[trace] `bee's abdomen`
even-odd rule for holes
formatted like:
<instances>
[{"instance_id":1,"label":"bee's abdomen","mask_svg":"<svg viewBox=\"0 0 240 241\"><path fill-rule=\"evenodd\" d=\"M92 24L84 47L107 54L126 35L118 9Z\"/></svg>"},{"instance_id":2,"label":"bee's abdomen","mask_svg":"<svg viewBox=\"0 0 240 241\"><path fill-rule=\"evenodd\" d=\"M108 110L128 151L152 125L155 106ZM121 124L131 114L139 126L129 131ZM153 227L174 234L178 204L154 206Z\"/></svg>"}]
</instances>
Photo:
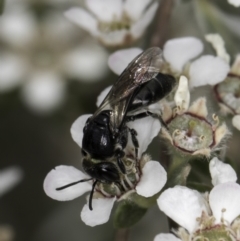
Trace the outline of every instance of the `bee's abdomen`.
<instances>
[{"instance_id":1,"label":"bee's abdomen","mask_svg":"<svg viewBox=\"0 0 240 241\"><path fill-rule=\"evenodd\" d=\"M160 73L158 75L145 84L143 84L137 93L133 100L133 101L129 107L129 111L131 111L135 110L139 108L148 106L160 100L170 93L176 84L176 80L173 76Z\"/></svg>"}]
</instances>

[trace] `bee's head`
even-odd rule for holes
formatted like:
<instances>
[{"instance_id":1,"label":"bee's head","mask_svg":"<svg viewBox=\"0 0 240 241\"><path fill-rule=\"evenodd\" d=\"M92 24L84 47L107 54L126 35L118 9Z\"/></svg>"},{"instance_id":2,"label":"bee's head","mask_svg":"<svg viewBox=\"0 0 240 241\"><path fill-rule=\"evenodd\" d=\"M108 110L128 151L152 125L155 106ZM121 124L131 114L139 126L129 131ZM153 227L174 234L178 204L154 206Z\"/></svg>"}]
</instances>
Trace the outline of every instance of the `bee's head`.
<instances>
[{"instance_id":1,"label":"bee's head","mask_svg":"<svg viewBox=\"0 0 240 241\"><path fill-rule=\"evenodd\" d=\"M112 162L108 161L98 160L94 159L89 156L85 156L83 159L82 164L82 166L84 170L88 175L94 179L98 180L99 182L106 183L116 183L120 181L120 178L119 171L116 165Z\"/></svg>"},{"instance_id":2,"label":"bee's head","mask_svg":"<svg viewBox=\"0 0 240 241\"><path fill-rule=\"evenodd\" d=\"M63 186L56 188L57 192L82 182L91 181L89 180L94 180L92 187L92 190L90 194L89 201L89 209L92 210L92 200L95 187L97 183L97 182L108 183L118 183L120 182L120 178L119 171L115 164L109 161L96 160L91 158L85 151L82 151L83 157L82 165L84 170L90 177L91 178L79 180L75 182L69 183Z\"/></svg>"}]
</instances>

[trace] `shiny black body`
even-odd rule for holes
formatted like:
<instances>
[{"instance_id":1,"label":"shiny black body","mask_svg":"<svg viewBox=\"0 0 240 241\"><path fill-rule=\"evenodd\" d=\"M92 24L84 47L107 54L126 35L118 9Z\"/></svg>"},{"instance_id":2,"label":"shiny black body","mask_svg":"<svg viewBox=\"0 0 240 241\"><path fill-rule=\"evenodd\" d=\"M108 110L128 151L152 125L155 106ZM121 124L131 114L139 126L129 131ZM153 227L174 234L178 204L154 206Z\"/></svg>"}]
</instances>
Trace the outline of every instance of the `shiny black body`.
<instances>
[{"instance_id":1,"label":"shiny black body","mask_svg":"<svg viewBox=\"0 0 240 241\"><path fill-rule=\"evenodd\" d=\"M83 154L90 153L91 158L101 160L98 164L94 163L89 160L84 159L83 163L83 167L86 173L87 173L92 177L99 180L101 182L106 182L108 183L120 181L119 171L115 164L106 160L113 157L120 158L124 156L124 148L126 147L128 139L128 132L129 130L126 125L127 121L134 120L135 116L134 115L128 116L127 113L133 113L138 110L140 110L160 100L170 93L177 81L172 76L159 73L157 76L137 88L129 104L125 115L119 128L112 131L110 125L112 110L104 110L93 118L89 118L87 121L83 131L84 134L82 144ZM152 114L148 112L143 112L142 117ZM124 167L119 166L120 170L124 173ZM121 161L116 162L121 166ZM117 144L121 149L116 148ZM119 152L122 156L118 157Z\"/></svg>"}]
</instances>

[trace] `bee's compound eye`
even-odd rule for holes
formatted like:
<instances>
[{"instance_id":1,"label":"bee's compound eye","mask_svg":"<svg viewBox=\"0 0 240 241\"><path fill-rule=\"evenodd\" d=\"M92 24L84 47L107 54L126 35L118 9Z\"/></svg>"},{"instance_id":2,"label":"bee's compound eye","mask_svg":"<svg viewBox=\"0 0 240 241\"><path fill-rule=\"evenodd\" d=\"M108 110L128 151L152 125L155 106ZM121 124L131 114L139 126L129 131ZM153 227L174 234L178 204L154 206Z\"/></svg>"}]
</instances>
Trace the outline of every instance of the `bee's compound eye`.
<instances>
[{"instance_id":1,"label":"bee's compound eye","mask_svg":"<svg viewBox=\"0 0 240 241\"><path fill-rule=\"evenodd\" d=\"M81 152L83 156L87 156L87 152L82 149Z\"/></svg>"}]
</instances>

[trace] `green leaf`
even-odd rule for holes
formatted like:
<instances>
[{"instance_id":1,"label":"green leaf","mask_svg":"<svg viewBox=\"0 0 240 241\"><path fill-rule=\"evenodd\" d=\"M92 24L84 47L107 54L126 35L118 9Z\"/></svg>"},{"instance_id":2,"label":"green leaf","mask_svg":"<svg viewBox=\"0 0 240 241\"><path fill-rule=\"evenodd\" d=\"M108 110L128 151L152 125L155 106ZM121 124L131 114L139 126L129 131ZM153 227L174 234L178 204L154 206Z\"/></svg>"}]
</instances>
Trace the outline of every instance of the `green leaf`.
<instances>
[{"instance_id":1,"label":"green leaf","mask_svg":"<svg viewBox=\"0 0 240 241\"><path fill-rule=\"evenodd\" d=\"M4 4L4 0L0 0L0 16L3 12Z\"/></svg>"},{"instance_id":2,"label":"green leaf","mask_svg":"<svg viewBox=\"0 0 240 241\"><path fill-rule=\"evenodd\" d=\"M133 202L129 201L122 201L118 206L115 213L114 220L114 226L117 228L127 228L132 226L140 220L144 215L147 211L147 209L145 208L140 207Z\"/></svg>"}]
</instances>

